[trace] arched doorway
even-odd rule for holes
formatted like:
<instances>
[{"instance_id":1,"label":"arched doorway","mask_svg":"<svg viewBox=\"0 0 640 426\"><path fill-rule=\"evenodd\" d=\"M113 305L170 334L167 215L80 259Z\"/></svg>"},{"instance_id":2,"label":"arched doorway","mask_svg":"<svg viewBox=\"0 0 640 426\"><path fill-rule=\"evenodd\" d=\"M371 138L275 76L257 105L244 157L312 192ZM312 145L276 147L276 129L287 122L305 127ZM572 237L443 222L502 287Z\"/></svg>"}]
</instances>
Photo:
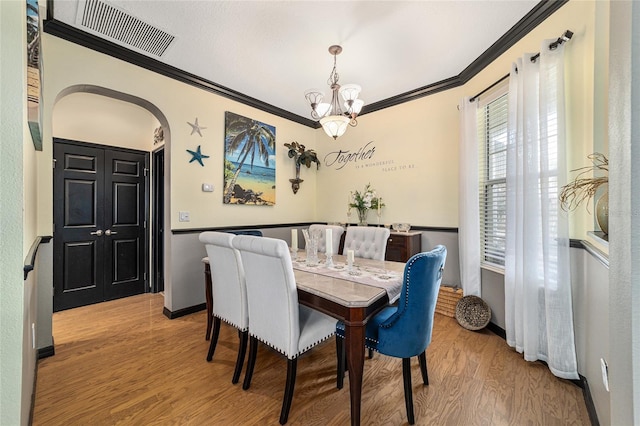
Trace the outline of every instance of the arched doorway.
<instances>
[{"instance_id":1,"label":"arched doorway","mask_svg":"<svg viewBox=\"0 0 640 426\"><path fill-rule=\"evenodd\" d=\"M104 300L144 292L161 290L163 263L164 203L168 201L164 194L164 172L161 161L149 164L149 155L159 158L163 157L165 143L170 141L170 131L166 118L154 105L143 99L98 86L78 85L63 90L56 98L52 122L54 150L62 152L62 147L84 151L70 156L80 170L72 170L68 163L54 169L54 226L58 247L54 249L54 277L55 310L101 301L96 286L100 280L90 280L96 275L105 277ZM85 195L85 201L80 203L86 217L76 215L73 219L87 219L77 223L76 229L82 229L84 239L69 242L64 240L65 228L59 225L72 210L62 206L70 188L75 188L77 193ZM129 216L132 225L138 224L142 238L124 237L112 228L114 215ZM108 183L77 177L86 175L99 176L106 170L114 171L112 166L122 168L113 176L132 178L138 173L138 181L116 182L110 177L105 178ZM145 209L140 215L128 214L129 210L112 202L128 200L133 208L138 207ZM105 195L92 208L87 201L95 199L97 193L91 189L105 187ZM64 291L72 299L71 303L58 303ZM82 168L105 164L103 169L99 167L84 174ZM70 173L69 181L56 177L56 173ZM164 135L163 141L153 137L159 128ZM141 153L147 158L137 163L132 158ZM134 282L137 290L125 290L126 285ZM83 293L95 293L89 297L79 297ZM110 218L101 224L94 219ZM97 159L102 158L102 153L106 153L108 161ZM142 198L135 199L134 194L143 193ZM64 256L71 259L70 263L63 261ZM77 210L78 200L72 202ZM114 160L114 152L121 156ZM106 265L98 264L104 258ZM73 299L78 299L78 304L74 305Z\"/></svg>"}]
</instances>

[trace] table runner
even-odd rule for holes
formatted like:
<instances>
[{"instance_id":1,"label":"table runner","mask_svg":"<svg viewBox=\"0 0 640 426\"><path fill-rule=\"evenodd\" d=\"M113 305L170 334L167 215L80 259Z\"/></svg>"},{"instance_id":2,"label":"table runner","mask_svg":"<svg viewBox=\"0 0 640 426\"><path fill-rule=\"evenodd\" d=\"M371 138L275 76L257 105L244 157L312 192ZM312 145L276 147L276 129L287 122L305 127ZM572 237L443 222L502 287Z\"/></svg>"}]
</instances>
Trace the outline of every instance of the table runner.
<instances>
[{"instance_id":1,"label":"table runner","mask_svg":"<svg viewBox=\"0 0 640 426\"><path fill-rule=\"evenodd\" d=\"M384 289L387 293L390 303L394 303L399 298L402 286L402 282L403 274L396 272L365 265L354 265L352 273L348 272L346 264L336 261L332 267L328 267L322 262L312 266L306 264L305 259L298 256L297 260L292 260L293 268L298 270L359 283Z\"/></svg>"}]
</instances>

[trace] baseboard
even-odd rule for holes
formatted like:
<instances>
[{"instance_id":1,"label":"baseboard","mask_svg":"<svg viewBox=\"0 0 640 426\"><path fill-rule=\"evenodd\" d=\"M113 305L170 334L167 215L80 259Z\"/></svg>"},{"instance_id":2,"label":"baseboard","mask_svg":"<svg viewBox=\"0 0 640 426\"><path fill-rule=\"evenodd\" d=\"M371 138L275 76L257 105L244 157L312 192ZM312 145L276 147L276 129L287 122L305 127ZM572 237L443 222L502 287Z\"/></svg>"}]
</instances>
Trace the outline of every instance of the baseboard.
<instances>
[{"instance_id":1,"label":"baseboard","mask_svg":"<svg viewBox=\"0 0 640 426\"><path fill-rule=\"evenodd\" d=\"M598 426L600 425L594 403L586 377L579 375L580 378L578 386L582 388L583 393L583 397L587 408L591 426Z\"/></svg>"},{"instance_id":2,"label":"baseboard","mask_svg":"<svg viewBox=\"0 0 640 426\"><path fill-rule=\"evenodd\" d=\"M43 348L39 348L38 351L38 359L42 359L55 355L55 348L53 344L51 345Z\"/></svg>"},{"instance_id":3,"label":"baseboard","mask_svg":"<svg viewBox=\"0 0 640 426\"><path fill-rule=\"evenodd\" d=\"M498 336L506 340L506 331L497 325L491 322L487 325L487 327L486 328L491 331Z\"/></svg>"},{"instance_id":4,"label":"baseboard","mask_svg":"<svg viewBox=\"0 0 640 426\"><path fill-rule=\"evenodd\" d=\"M192 306L175 311L171 311L165 307L163 309L163 313L167 318L172 319L178 318L187 315L207 309L206 308L206 303L201 304Z\"/></svg>"}]
</instances>

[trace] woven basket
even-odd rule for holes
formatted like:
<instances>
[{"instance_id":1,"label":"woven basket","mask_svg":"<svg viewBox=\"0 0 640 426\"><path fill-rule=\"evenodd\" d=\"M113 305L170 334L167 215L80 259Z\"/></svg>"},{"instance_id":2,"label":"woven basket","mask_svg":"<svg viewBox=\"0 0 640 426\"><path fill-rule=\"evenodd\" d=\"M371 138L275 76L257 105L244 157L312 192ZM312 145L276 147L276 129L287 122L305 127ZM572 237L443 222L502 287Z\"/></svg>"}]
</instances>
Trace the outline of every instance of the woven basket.
<instances>
[{"instance_id":1,"label":"woven basket","mask_svg":"<svg viewBox=\"0 0 640 426\"><path fill-rule=\"evenodd\" d=\"M478 296L468 295L461 298L456 307L455 312L455 317L460 325L464 328L470 330L479 330L487 326L491 317L491 310L487 303Z\"/></svg>"},{"instance_id":2,"label":"woven basket","mask_svg":"<svg viewBox=\"0 0 640 426\"><path fill-rule=\"evenodd\" d=\"M462 289L449 287L445 286L441 286L439 290L439 294L437 299L435 312L449 317L454 318L455 316L456 305L463 296L463 292Z\"/></svg>"}]
</instances>

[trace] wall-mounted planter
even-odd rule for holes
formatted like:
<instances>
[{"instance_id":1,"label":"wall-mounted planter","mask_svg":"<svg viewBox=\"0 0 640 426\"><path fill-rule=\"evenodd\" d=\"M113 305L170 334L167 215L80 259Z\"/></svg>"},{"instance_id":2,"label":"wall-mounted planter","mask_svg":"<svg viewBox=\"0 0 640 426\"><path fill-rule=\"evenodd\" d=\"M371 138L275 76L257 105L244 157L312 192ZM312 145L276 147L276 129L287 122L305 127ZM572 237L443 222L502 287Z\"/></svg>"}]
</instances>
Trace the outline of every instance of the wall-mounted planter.
<instances>
[{"instance_id":1,"label":"wall-mounted planter","mask_svg":"<svg viewBox=\"0 0 640 426\"><path fill-rule=\"evenodd\" d=\"M293 142L283 144L289 149L288 153L288 157L294 159L295 163L295 179L291 179L293 194L297 193L303 180L304 179L300 179L300 169L303 163L307 168L311 168L311 163L315 162L318 170L320 166L320 163L314 150L306 150L305 146L294 141Z\"/></svg>"}]
</instances>

